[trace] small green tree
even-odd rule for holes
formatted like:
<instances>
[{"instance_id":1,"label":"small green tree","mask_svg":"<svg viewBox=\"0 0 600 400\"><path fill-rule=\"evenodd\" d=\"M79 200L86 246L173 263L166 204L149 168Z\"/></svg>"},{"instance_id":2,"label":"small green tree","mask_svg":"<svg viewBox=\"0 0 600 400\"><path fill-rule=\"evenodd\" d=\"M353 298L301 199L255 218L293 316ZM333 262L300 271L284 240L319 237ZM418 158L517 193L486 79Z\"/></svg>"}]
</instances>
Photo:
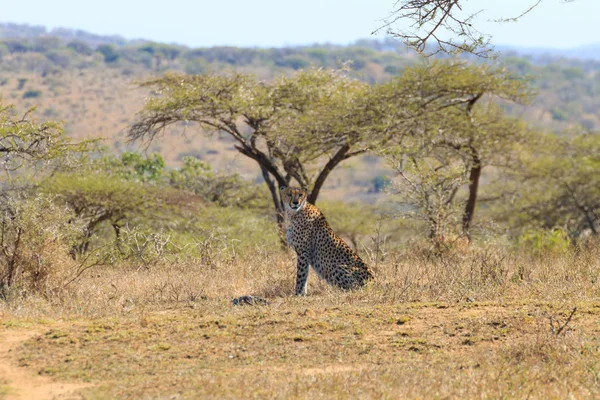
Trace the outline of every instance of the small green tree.
<instances>
[{"instance_id":1,"label":"small green tree","mask_svg":"<svg viewBox=\"0 0 600 400\"><path fill-rule=\"evenodd\" d=\"M83 239L72 248L73 257L77 257L86 253L91 250L90 246L92 239L105 221L113 228L118 242L122 225L131 217L149 215L160 203L156 195L141 183L130 180L100 171L87 171L80 173L70 173L56 174L43 182L43 189L54 196L70 208L78 220L84 222Z\"/></svg>"},{"instance_id":2,"label":"small green tree","mask_svg":"<svg viewBox=\"0 0 600 400\"><path fill-rule=\"evenodd\" d=\"M131 152L124 152L121 157L107 156L97 159L79 171L55 174L43 182L42 189L70 208L75 217L83 226L83 235L80 241L73 246L72 254L75 258L89 252L92 241L104 224L109 224L114 231L118 247L122 227L126 223L153 215L164 205L160 193L164 192L160 188L163 171L165 164L163 159L158 153L147 156Z\"/></svg>"}]
</instances>

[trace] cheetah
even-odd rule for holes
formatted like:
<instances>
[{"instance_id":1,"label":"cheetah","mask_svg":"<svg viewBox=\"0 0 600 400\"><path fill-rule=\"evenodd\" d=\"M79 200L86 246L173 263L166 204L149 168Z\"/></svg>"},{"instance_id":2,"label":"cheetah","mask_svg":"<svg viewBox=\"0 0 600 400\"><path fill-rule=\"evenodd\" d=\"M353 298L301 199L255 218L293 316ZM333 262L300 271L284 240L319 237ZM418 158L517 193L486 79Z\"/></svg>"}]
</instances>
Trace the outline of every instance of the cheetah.
<instances>
[{"instance_id":1,"label":"cheetah","mask_svg":"<svg viewBox=\"0 0 600 400\"><path fill-rule=\"evenodd\" d=\"M318 275L328 283L346 290L357 288L363 286L374 277L373 272L352 249L333 231L322 212L315 206L307 202L307 190L293 187L282 186L280 190L281 196L289 222L286 237L289 245L293 248L297 255L296 295L305 296L310 264Z\"/></svg>"}]
</instances>

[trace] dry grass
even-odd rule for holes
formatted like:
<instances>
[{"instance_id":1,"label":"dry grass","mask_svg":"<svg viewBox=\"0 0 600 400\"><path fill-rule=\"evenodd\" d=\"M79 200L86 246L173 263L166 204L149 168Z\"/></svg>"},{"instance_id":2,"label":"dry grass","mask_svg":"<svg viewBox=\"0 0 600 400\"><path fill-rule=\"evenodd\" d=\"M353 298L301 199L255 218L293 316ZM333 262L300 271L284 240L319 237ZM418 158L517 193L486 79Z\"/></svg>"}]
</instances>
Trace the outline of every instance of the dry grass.
<instances>
[{"instance_id":1,"label":"dry grass","mask_svg":"<svg viewBox=\"0 0 600 400\"><path fill-rule=\"evenodd\" d=\"M391 253L375 266L378 278L364 290L343 292L330 288L311 275L307 298L293 297L294 269L291 255L257 249L253 256L212 260L212 267L181 263L136 269L125 265L95 270L56 298L44 300L31 296L0 304L1 331L16 325L31 324L47 332L26 342L19 354L22 365L61 380L94 382L98 385L82 391L84 398L514 398L599 397L600 352L598 346L600 309L595 302L599 295L600 249L593 247L583 251L540 258L512 255L493 248L478 248L448 253L435 257L418 250ZM233 306L230 299L247 293L269 298L269 306ZM574 307L578 310L568 319Z\"/></svg>"}]
</instances>

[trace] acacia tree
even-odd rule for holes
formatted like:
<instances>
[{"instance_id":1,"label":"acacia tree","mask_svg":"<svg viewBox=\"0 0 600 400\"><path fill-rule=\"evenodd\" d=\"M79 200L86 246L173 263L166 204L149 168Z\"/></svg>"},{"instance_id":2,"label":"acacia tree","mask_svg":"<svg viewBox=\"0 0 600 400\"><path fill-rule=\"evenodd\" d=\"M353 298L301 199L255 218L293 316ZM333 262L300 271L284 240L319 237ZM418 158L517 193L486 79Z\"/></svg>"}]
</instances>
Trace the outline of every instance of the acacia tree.
<instances>
[{"instance_id":1,"label":"acacia tree","mask_svg":"<svg viewBox=\"0 0 600 400\"><path fill-rule=\"evenodd\" d=\"M269 189L279 224L283 223L283 209L279 196L279 186L289 185L292 179L310 189L308 201L315 203L322 187L332 170L344 160L364 153L373 143L385 141L393 130L390 109L395 105L374 96L372 86L349 77L343 71L312 69L299 72L291 77L282 77L272 82L260 82L251 76L236 73L230 76L208 75L169 75L142 83L143 87L152 88L156 95L148 100L144 108L138 115L138 120L128 131L131 140L152 140L169 126L182 121L196 122L203 129L210 132L223 132L234 138L237 151L256 162Z\"/></svg>"},{"instance_id":2,"label":"acacia tree","mask_svg":"<svg viewBox=\"0 0 600 400\"><path fill-rule=\"evenodd\" d=\"M457 53L466 52L481 57L488 57L493 54L493 48L490 44L491 36L478 30L474 24L474 18L484 10L480 10L473 13L467 12L462 8L468 0L399 0L394 2L394 8L381 27L373 33L384 30L389 34L400 39L410 47L420 53L431 55L439 53ZM529 0L516 16L497 18L494 22L515 22L541 4L541 0ZM401 22L410 22L410 29L396 28ZM575 0L563 0L563 2L570 2Z\"/></svg>"},{"instance_id":3,"label":"acacia tree","mask_svg":"<svg viewBox=\"0 0 600 400\"><path fill-rule=\"evenodd\" d=\"M518 120L505 117L503 111L492 100L500 99L521 102L527 100L530 94L524 80L514 78L503 71L484 65L477 66L445 61L438 61L426 66L408 68L403 75L387 84L393 89L383 86L382 90L398 93L396 86L403 88L402 107L401 111L403 118L402 135L396 135L394 139L396 146L383 152L391 158L392 164L397 170L408 166L410 171L398 170L409 190L424 191L428 186L433 195L428 199L422 194L415 198L424 210L432 210L428 216L430 222L433 215L454 215L449 212L439 213L442 206L449 207L454 205L458 188L466 184L468 193L462 212L462 231L468 237L476 206L480 180L483 168L490 165L505 166L510 163L513 145L524 140L525 126ZM434 195L442 189L448 193ZM463 168L457 169L458 162ZM408 112L412 117L406 118Z\"/></svg>"}]
</instances>

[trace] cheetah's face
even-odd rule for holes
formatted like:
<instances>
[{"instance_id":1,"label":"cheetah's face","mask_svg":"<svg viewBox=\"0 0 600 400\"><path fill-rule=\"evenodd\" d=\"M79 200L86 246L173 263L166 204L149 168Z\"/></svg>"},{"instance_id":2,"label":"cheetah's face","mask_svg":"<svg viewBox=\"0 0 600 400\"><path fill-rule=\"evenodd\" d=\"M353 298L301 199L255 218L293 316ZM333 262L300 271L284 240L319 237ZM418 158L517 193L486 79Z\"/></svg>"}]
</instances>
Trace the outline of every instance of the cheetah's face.
<instances>
[{"instance_id":1,"label":"cheetah's face","mask_svg":"<svg viewBox=\"0 0 600 400\"><path fill-rule=\"evenodd\" d=\"M298 188L282 186L280 189L282 201L283 201L286 211L293 213L297 212L302 209L305 205L307 200L307 190Z\"/></svg>"}]
</instances>

